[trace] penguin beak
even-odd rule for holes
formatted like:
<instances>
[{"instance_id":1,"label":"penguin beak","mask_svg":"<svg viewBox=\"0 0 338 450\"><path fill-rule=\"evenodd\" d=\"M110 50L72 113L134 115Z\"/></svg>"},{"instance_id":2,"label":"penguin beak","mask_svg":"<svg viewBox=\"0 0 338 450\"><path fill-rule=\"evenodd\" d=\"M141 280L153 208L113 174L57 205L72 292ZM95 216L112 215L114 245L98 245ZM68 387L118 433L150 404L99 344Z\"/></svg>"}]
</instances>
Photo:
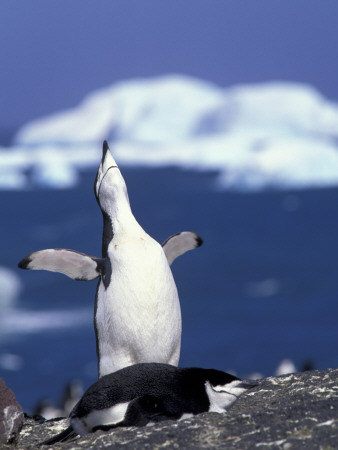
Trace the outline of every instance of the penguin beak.
<instances>
[{"instance_id":1,"label":"penguin beak","mask_svg":"<svg viewBox=\"0 0 338 450\"><path fill-rule=\"evenodd\" d=\"M99 197L99 193L101 184L108 171L113 168L118 168L118 167L110 151L107 141L105 140L103 143L103 149L101 162L97 172L94 187L95 185L95 194L97 198Z\"/></svg>"},{"instance_id":2,"label":"penguin beak","mask_svg":"<svg viewBox=\"0 0 338 450\"><path fill-rule=\"evenodd\" d=\"M117 164L114 159L110 151L107 141L105 140L103 143L103 152L101 161L99 169L99 173L100 171L103 178L104 177L108 171L109 169L114 167L118 168Z\"/></svg>"},{"instance_id":3,"label":"penguin beak","mask_svg":"<svg viewBox=\"0 0 338 450\"><path fill-rule=\"evenodd\" d=\"M101 162L97 172L94 187L95 195L101 210L107 213L113 214L112 209L116 206L116 202L121 206L125 201L130 209L129 200L126 185L122 175L110 151L107 141L104 141L103 146L103 152Z\"/></svg>"}]
</instances>

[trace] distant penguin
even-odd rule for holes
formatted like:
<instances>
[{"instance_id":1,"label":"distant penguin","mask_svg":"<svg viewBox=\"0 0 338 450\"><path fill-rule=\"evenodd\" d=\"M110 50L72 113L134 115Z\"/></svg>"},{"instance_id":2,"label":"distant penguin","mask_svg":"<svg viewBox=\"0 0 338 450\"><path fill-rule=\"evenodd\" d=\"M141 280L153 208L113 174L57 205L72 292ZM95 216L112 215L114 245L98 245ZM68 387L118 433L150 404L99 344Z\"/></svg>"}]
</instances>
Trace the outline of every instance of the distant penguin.
<instances>
[{"instance_id":1,"label":"distant penguin","mask_svg":"<svg viewBox=\"0 0 338 450\"><path fill-rule=\"evenodd\" d=\"M112 428L123 426L144 426L167 420L177 420L187 418L200 413L211 411L225 414L227 408L246 390L258 384L254 380L243 381L233 375L214 369L190 368L179 368L167 364L151 363L143 363L134 365L105 376L100 379L88 388L81 399L70 414L70 426L60 434L42 443L48 445L69 440L79 435L83 435L98 430L108 430Z\"/></svg>"},{"instance_id":2,"label":"distant penguin","mask_svg":"<svg viewBox=\"0 0 338 450\"><path fill-rule=\"evenodd\" d=\"M33 416L40 416L45 419L48 420L64 417L65 415L63 410L59 408L58 408L53 404L52 400L48 398L44 398L39 401L35 406L33 412Z\"/></svg>"},{"instance_id":3,"label":"distant penguin","mask_svg":"<svg viewBox=\"0 0 338 450\"><path fill-rule=\"evenodd\" d=\"M293 373L297 372L295 365L291 359L286 358L282 360L281 361L275 371L275 376L279 376Z\"/></svg>"},{"instance_id":4,"label":"distant penguin","mask_svg":"<svg viewBox=\"0 0 338 450\"><path fill-rule=\"evenodd\" d=\"M310 371L315 370L315 365L313 361L311 360L306 360L302 363L300 371Z\"/></svg>"},{"instance_id":5,"label":"distant penguin","mask_svg":"<svg viewBox=\"0 0 338 450\"><path fill-rule=\"evenodd\" d=\"M83 395L83 385L81 381L77 379L72 379L65 385L61 401L61 407L64 412L64 416L68 416L74 407Z\"/></svg>"},{"instance_id":6,"label":"distant penguin","mask_svg":"<svg viewBox=\"0 0 338 450\"><path fill-rule=\"evenodd\" d=\"M164 242L163 247L148 235L137 222L131 211L125 182L119 169L109 150L108 143L104 141L102 158L94 184L95 195L103 215L102 258L89 256L72 250L62 249L48 249L29 254L17 264L20 268L34 270L46 270L60 272L76 280L92 280L100 276L96 294L94 322L95 326L99 372L99 377L113 372L124 367L141 362L159 362L177 365L179 360L181 337L181 313L177 290L169 265L180 255L201 245L203 240L193 232L182 232L170 237Z\"/></svg>"}]
</instances>

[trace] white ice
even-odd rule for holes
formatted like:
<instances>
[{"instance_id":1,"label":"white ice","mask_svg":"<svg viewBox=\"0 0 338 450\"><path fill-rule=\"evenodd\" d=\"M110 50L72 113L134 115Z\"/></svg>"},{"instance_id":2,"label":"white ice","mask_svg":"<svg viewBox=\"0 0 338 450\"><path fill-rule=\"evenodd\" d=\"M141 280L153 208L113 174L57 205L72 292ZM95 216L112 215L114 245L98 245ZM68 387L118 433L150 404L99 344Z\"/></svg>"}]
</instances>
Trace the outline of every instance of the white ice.
<instances>
[{"instance_id":1,"label":"white ice","mask_svg":"<svg viewBox=\"0 0 338 450\"><path fill-rule=\"evenodd\" d=\"M233 86L225 89L204 81L180 75L168 75L156 78L128 80L91 93L77 107L28 123L18 131L12 147L0 149L0 189L23 189L33 184L55 188L70 187L78 182L79 171L84 168L97 166L100 159L102 141L107 138L119 164L125 165L157 167L171 165L197 170L217 170L219 174L217 181L217 188L250 191L273 187L278 189L338 186L338 105L324 97L311 86L289 82L271 82Z\"/></svg>"}]
</instances>

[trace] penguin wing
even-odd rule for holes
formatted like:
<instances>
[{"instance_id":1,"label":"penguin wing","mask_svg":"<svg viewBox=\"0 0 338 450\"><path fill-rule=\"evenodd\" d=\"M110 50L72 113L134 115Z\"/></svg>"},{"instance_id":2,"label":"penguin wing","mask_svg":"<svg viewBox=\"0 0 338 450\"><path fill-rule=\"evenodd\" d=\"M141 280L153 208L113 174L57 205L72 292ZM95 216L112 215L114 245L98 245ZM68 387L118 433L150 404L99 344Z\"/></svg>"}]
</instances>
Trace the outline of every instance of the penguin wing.
<instances>
[{"instance_id":1,"label":"penguin wing","mask_svg":"<svg viewBox=\"0 0 338 450\"><path fill-rule=\"evenodd\" d=\"M44 270L62 273L75 280L92 280L100 276L102 266L100 258L91 257L85 254L73 250L63 249L46 249L29 254L18 263L18 267L22 269L35 270Z\"/></svg>"},{"instance_id":2,"label":"penguin wing","mask_svg":"<svg viewBox=\"0 0 338 450\"><path fill-rule=\"evenodd\" d=\"M162 397L152 395L144 394L132 400L129 404L123 420L113 427L124 426L144 426L151 422L158 422L171 419L180 418L167 409ZM95 428L93 431L97 429L104 429L100 426Z\"/></svg>"},{"instance_id":3,"label":"penguin wing","mask_svg":"<svg viewBox=\"0 0 338 450\"><path fill-rule=\"evenodd\" d=\"M195 233L188 231L184 231L169 237L162 245L164 251L166 255L169 265L179 256L190 250L192 250L202 245L203 241L201 237Z\"/></svg>"}]
</instances>

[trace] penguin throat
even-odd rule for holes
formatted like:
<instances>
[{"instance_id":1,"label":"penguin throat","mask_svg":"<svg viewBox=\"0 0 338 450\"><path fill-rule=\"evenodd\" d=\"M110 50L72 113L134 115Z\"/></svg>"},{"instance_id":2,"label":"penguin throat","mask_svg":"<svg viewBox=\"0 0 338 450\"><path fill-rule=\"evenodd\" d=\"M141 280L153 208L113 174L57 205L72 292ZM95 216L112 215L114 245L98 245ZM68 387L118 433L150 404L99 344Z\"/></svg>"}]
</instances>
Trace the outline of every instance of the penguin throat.
<instances>
[{"instance_id":1,"label":"penguin throat","mask_svg":"<svg viewBox=\"0 0 338 450\"><path fill-rule=\"evenodd\" d=\"M101 197L100 196L100 190L104 180L110 170L110 169L114 168L118 168L118 166L114 165L112 166L110 166L106 171L103 176L101 180L97 194L97 198Z\"/></svg>"}]
</instances>

